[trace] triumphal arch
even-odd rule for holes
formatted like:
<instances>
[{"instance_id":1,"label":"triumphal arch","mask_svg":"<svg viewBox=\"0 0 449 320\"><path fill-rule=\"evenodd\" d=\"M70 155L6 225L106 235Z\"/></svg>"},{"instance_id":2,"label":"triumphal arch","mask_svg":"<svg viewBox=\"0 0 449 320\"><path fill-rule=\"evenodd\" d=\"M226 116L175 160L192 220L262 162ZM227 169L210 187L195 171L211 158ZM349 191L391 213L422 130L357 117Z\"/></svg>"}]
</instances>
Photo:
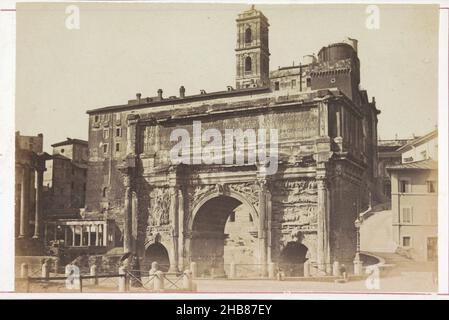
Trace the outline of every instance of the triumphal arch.
<instances>
[{"instance_id":1,"label":"triumphal arch","mask_svg":"<svg viewBox=\"0 0 449 320\"><path fill-rule=\"evenodd\" d=\"M315 273L328 273L334 260L350 264L356 252L357 234L354 223L360 213L368 206L373 182L376 176L377 109L374 100L369 100L366 91L359 89L360 75L356 40L352 39L324 46L317 56L307 56L301 64L269 71L268 20L261 11L251 8L238 16L236 56L237 66L236 86L208 94L205 90L189 96L182 85L177 96L165 97L161 89L153 97L143 97L140 93L126 104L89 110L89 158L86 217L94 216L115 221L116 229L108 239L107 247L122 246L125 252L132 251L144 259L158 260L171 271L183 270L193 261L197 263L199 273L225 274L224 251L226 239L225 227L236 208L243 206L250 217L250 223L236 225L235 229L247 234L254 248L250 255L254 265L260 266L260 272L265 275L268 263L309 261ZM259 151L262 144L266 147L264 155L250 153Z\"/></svg>"}]
</instances>

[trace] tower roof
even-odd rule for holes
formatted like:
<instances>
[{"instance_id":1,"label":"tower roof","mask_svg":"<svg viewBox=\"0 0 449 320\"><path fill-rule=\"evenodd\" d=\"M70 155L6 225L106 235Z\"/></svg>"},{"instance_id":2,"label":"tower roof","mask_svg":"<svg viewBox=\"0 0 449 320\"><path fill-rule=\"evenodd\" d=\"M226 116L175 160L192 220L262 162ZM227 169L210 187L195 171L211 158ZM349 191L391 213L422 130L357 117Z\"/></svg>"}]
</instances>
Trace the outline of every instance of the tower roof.
<instances>
[{"instance_id":1,"label":"tower roof","mask_svg":"<svg viewBox=\"0 0 449 320\"><path fill-rule=\"evenodd\" d=\"M268 20L264 14L259 10L255 9L255 5L251 5L251 7L238 15L237 21L240 22L246 20L254 19L255 18L259 18L268 24Z\"/></svg>"}]
</instances>

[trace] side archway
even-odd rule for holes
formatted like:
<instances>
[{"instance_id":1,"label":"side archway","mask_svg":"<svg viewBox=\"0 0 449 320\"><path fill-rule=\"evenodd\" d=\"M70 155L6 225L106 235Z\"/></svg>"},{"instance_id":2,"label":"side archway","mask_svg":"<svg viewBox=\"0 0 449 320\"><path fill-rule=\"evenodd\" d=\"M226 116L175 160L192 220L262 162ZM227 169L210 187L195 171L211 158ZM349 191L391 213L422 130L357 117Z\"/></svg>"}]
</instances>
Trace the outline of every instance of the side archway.
<instances>
[{"instance_id":1,"label":"side archway","mask_svg":"<svg viewBox=\"0 0 449 320\"><path fill-rule=\"evenodd\" d=\"M161 271L166 272L169 270L170 264L169 254L165 246L159 242L154 242L154 243L148 246L145 251L145 257L144 262L146 269L150 269L151 265L153 262L157 262Z\"/></svg>"}]
</instances>

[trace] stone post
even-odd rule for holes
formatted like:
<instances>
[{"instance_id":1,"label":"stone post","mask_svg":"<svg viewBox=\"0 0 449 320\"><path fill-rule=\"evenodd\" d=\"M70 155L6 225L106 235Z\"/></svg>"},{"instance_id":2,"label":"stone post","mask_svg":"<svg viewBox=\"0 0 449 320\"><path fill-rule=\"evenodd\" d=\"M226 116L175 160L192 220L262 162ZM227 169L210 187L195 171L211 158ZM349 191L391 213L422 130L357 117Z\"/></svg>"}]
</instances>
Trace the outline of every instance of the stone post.
<instances>
[{"instance_id":1,"label":"stone post","mask_svg":"<svg viewBox=\"0 0 449 320\"><path fill-rule=\"evenodd\" d=\"M272 262L271 261L268 265L268 277L271 279L275 279L276 277L276 264Z\"/></svg>"},{"instance_id":2,"label":"stone post","mask_svg":"<svg viewBox=\"0 0 449 320\"><path fill-rule=\"evenodd\" d=\"M340 276L340 265L338 261L334 261L333 265L332 274L334 276L338 276L336 277Z\"/></svg>"},{"instance_id":3,"label":"stone post","mask_svg":"<svg viewBox=\"0 0 449 320\"><path fill-rule=\"evenodd\" d=\"M90 276L94 276L96 278L92 278L91 280L91 284L94 285L98 285L98 278L96 276L97 274L97 268L96 264L93 264L90 268Z\"/></svg>"},{"instance_id":4,"label":"stone post","mask_svg":"<svg viewBox=\"0 0 449 320\"><path fill-rule=\"evenodd\" d=\"M158 263L156 262L152 262L151 267L149 271L149 279L148 284L149 282L149 287L154 290L154 281L156 277L156 273L158 270Z\"/></svg>"},{"instance_id":5,"label":"stone post","mask_svg":"<svg viewBox=\"0 0 449 320\"><path fill-rule=\"evenodd\" d=\"M158 270L157 272L156 270L154 281L154 290L159 292L164 290L164 274L162 271Z\"/></svg>"},{"instance_id":6,"label":"stone post","mask_svg":"<svg viewBox=\"0 0 449 320\"><path fill-rule=\"evenodd\" d=\"M120 292L124 292L128 291L128 283L127 270L125 266L120 266L118 271L119 275L121 275L118 280L118 291Z\"/></svg>"},{"instance_id":7,"label":"stone post","mask_svg":"<svg viewBox=\"0 0 449 320\"><path fill-rule=\"evenodd\" d=\"M47 261L45 260L43 264L42 263L41 273L41 277L47 279L49 278L49 266Z\"/></svg>"},{"instance_id":8,"label":"stone post","mask_svg":"<svg viewBox=\"0 0 449 320\"><path fill-rule=\"evenodd\" d=\"M195 262L191 262L190 265L190 270L192 273L192 279L196 279L198 276L197 271L198 273L197 267L197 263Z\"/></svg>"},{"instance_id":9,"label":"stone post","mask_svg":"<svg viewBox=\"0 0 449 320\"><path fill-rule=\"evenodd\" d=\"M183 278L183 287L185 290L192 291L192 283L193 285L192 279L192 275L191 271L187 269L187 270L184 271Z\"/></svg>"},{"instance_id":10,"label":"stone post","mask_svg":"<svg viewBox=\"0 0 449 320\"><path fill-rule=\"evenodd\" d=\"M236 267L235 262L231 262L230 265L230 267L229 278L232 279L236 278Z\"/></svg>"},{"instance_id":11,"label":"stone post","mask_svg":"<svg viewBox=\"0 0 449 320\"><path fill-rule=\"evenodd\" d=\"M35 205L35 225L33 238L35 239L39 239L40 237L41 222L42 212L42 196L43 180L43 176L44 168L42 168L42 164L41 166L40 164L36 170L37 180L36 184Z\"/></svg>"},{"instance_id":12,"label":"stone post","mask_svg":"<svg viewBox=\"0 0 449 320\"><path fill-rule=\"evenodd\" d=\"M29 175L30 177L29 168L27 165L23 165L22 169L21 192L20 215L19 238L25 238L28 232L29 216L28 218L29 210L29 190L30 182Z\"/></svg>"},{"instance_id":13,"label":"stone post","mask_svg":"<svg viewBox=\"0 0 449 320\"><path fill-rule=\"evenodd\" d=\"M58 258L57 257L54 261L54 273L58 274L60 263L60 259Z\"/></svg>"},{"instance_id":14,"label":"stone post","mask_svg":"<svg viewBox=\"0 0 449 320\"><path fill-rule=\"evenodd\" d=\"M362 267L363 265L361 260L359 259L355 259L353 263L354 263L354 275L361 275L362 273Z\"/></svg>"},{"instance_id":15,"label":"stone post","mask_svg":"<svg viewBox=\"0 0 449 320\"><path fill-rule=\"evenodd\" d=\"M21 266L21 278L27 278L29 275L29 267L27 263L22 263Z\"/></svg>"},{"instance_id":16,"label":"stone post","mask_svg":"<svg viewBox=\"0 0 449 320\"><path fill-rule=\"evenodd\" d=\"M311 270L310 269L310 262L307 260L303 265L303 276L306 277L310 277Z\"/></svg>"}]
</instances>

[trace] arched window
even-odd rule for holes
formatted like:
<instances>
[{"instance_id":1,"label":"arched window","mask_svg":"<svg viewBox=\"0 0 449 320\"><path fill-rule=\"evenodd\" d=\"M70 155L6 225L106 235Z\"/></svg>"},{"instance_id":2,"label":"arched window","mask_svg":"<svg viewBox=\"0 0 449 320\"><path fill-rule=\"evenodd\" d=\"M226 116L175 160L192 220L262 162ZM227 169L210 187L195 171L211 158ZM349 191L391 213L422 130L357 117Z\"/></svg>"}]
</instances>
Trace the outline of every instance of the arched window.
<instances>
[{"instance_id":1,"label":"arched window","mask_svg":"<svg viewBox=\"0 0 449 320\"><path fill-rule=\"evenodd\" d=\"M251 71L252 69L252 61L251 56L250 58L249 56L245 58L245 71Z\"/></svg>"},{"instance_id":2,"label":"arched window","mask_svg":"<svg viewBox=\"0 0 449 320\"><path fill-rule=\"evenodd\" d=\"M102 197L106 197L107 189L107 187L104 187L102 191Z\"/></svg>"},{"instance_id":3,"label":"arched window","mask_svg":"<svg viewBox=\"0 0 449 320\"><path fill-rule=\"evenodd\" d=\"M245 43L251 43L252 41L252 32L250 27L248 27L245 32Z\"/></svg>"}]
</instances>

